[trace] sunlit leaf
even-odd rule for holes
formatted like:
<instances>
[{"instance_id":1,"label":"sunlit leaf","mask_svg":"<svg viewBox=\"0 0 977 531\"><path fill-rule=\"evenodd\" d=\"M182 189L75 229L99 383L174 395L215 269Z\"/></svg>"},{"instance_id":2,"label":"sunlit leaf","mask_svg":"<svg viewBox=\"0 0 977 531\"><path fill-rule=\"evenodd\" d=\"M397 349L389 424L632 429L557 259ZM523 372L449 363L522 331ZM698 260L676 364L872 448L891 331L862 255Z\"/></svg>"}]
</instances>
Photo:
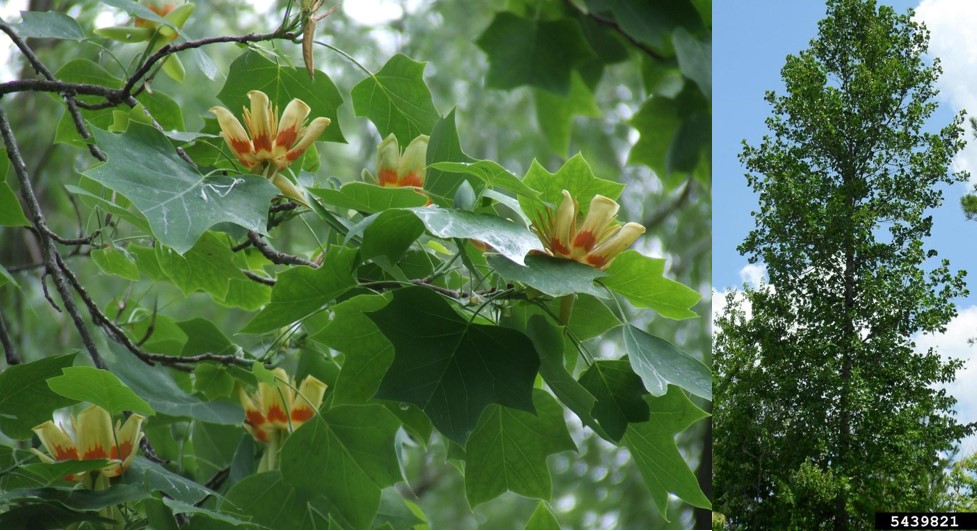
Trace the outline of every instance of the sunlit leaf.
<instances>
[{"instance_id":1,"label":"sunlit leaf","mask_svg":"<svg viewBox=\"0 0 977 531\"><path fill-rule=\"evenodd\" d=\"M125 384L114 374L106 370L89 367L65 367L62 375L47 379L47 384L54 392L73 400L90 402L103 408L113 415L120 413L127 410L151 415L155 412L150 405Z\"/></svg>"},{"instance_id":2,"label":"sunlit leaf","mask_svg":"<svg viewBox=\"0 0 977 531\"><path fill-rule=\"evenodd\" d=\"M623 327L625 343L633 369L641 378L646 388L652 395L661 396L665 394L670 384L680 387L696 395L709 400L712 400L712 375L708 367L699 360L680 350L670 343L631 325Z\"/></svg>"},{"instance_id":3,"label":"sunlit leaf","mask_svg":"<svg viewBox=\"0 0 977 531\"><path fill-rule=\"evenodd\" d=\"M626 297L636 307L653 309L663 316L672 319L687 319L697 317L696 313L690 310L701 298L698 292L680 283L663 276L665 260L646 257L633 249L622 253L615 258L608 270L609 275L601 280L604 285Z\"/></svg>"},{"instance_id":4,"label":"sunlit leaf","mask_svg":"<svg viewBox=\"0 0 977 531\"><path fill-rule=\"evenodd\" d=\"M366 117L373 121L382 139L393 132L401 146L406 146L419 134L430 134L440 115L433 103L431 93L423 79L424 63L415 61L403 54L396 54L378 71L358 83L351 91L353 106L357 116Z\"/></svg>"}]
</instances>

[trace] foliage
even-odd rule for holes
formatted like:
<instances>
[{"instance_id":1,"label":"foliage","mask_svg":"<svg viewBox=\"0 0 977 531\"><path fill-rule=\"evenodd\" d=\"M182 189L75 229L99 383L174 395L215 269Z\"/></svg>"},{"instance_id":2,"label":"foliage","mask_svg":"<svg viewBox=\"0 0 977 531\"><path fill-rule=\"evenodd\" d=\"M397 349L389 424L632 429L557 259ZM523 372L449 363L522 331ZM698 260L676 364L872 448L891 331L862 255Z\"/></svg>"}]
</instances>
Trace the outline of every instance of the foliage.
<instances>
[{"instance_id":1,"label":"foliage","mask_svg":"<svg viewBox=\"0 0 977 531\"><path fill-rule=\"evenodd\" d=\"M932 484L943 472L943 455L974 428L952 418L954 399L938 388L952 379L961 362L945 360L934 350L918 352L912 334L941 331L956 312L950 299L964 292L963 273L953 273L946 260L936 261L937 252L923 247L933 221L925 212L943 202L939 185L966 179L965 174L947 174L952 157L963 147L961 115L933 134L922 129L934 109L939 66L923 63L929 34L908 15L869 0L832 0L809 49L788 57L782 71L786 94L766 94L773 111L766 124L772 133L755 146L745 144L740 158L748 170L747 181L760 196L755 228L739 248L753 263L764 262L770 283L728 297L726 313L717 320L715 390L719 407L716 422L716 481L718 505L728 528L864 528L872 525L874 511L926 511L935 509L939 498Z\"/></svg>"},{"instance_id":2,"label":"foliage","mask_svg":"<svg viewBox=\"0 0 977 531\"><path fill-rule=\"evenodd\" d=\"M688 525L690 507L709 509L708 464L694 457L708 399L709 361L701 346L707 329L696 290L708 277L708 250L666 244L687 282L666 278L666 260L644 255L688 217L686 244L707 240L709 188L710 16L708 1L637 7L599 2L514 2L499 10L479 6L484 18L477 44L494 97L534 103L541 141L487 150L484 137L504 138L458 127L497 105L453 96L450 56L386 52L342 40L360 30L315 1L283 2L264 34L226 14L233 4L182 4L106 0L24 15L20 24L0 23L25 63L21 79L0 84L0 126L5 148L0 159L0 336L6 360L0 379L0 525L82 526L116 528L400 528L475 525L473 509L507 527L581 526L613 508L620 526ZM119 439L122 415L145 414L143 445L118 479L97 473L119 455L40 463L32 435L45 420L62 421L83 403L95 404L118 421L101 440ZM580 207L569 234L575 249L602 256L601 268L548 256L540 218L555 215L564 189ZM610 114L600 91L627 90L640 142L620 143L630 130L619 115L606 118L619 130L578 132L573 117ZM640 233L616 230L617 196L636 188L621 210L643 219L656 244L621 253ZM389 157L376 152L407 145L396 171L412 172L418 188L383 187ZM588 244L588 206L599 193L613 210ZM669 202L650 209L634 202L644 187ZM318 24L332 29L335 45L312 38ZM580 494L580 511L563 502L570 482ZM445 477L436 494L424 484L429 470ZM95 28L99 13L115 14L116 27ZM618 167L630 148L631 170Z\"/></svg>"}]
</instances>

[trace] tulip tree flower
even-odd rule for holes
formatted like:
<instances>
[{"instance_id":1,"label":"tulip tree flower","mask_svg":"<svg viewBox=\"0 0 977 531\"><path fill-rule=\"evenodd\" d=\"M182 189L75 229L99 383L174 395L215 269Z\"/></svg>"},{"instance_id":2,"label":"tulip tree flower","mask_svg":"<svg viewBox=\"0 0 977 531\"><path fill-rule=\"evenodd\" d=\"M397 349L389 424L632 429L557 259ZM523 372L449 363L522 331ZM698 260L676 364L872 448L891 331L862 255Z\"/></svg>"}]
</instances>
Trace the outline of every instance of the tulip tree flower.
<instances>
[{"instance_id":1,"label":"tulip tree flower","mask_svg":"<svg viewBox=\"0 0 977 531\"><path fill-rule=\"evenodd\" d=\"M383 187L423 187L426 173L426 157L429 138L427 135L418 135L401 154L397 138L391 133L378 145L377 166L377 177L379 185Z\"/></svg>"},{"instance_id":2,"label":"tulip tree flower","mask_svg":"<svg viewBox=\"0 0 977 531\"><path fill-rule=\"evenodd\" d=\"M611 199L601 195L595 195L591 201L590 208L582 225L578 224L578 210L576 202L567 190L562 190L563 199L554 216L552 211L547 212L544 218L533 224L534 228L547 251L554 257L569 259L601 269L606 269L616 256L632 244L645 230L644 226L630 221L622 226L615 220L620 205Z\"/></svg>"},{"instance_id":3,"label":"tulip tree flower","mask_svg":"<svg viewBox=\"0 0 977 531\"><path fill-rule=\"evenodd\" d=\"M277 453L285 437L314 416L322 404L327 385L311 375L306 377L296 391L295 381L280 367L272 371L276 381L275 385L259 382L257 392L252 395L240 389L240 400L245 410L245 429L257 440L265 443L269 446L259 465L259 471L265 471L277 468Z\"/></svg>"},{"instance_id":4,"label":"tulip tree flower","mask_svg":"<svg viewBox=\"0 0 977 531\"><path fill-rule=\"evenodd\" d=\"M247 131L229 110L220 106L211 107L210 111L216 115L221 129L221 134L239 161L248 168L254 168L272 181L284 195L305 204L305 197L301 190L279 172L300 158L331 122L329 118L317 117L306 127L305 122L310 112L310 107L300 99L293 99L286 107L279 121L277 108L273 106L266 94L258 90L251 90L248 94L251 106L243 109L243 117Z\"/></svg>"},{"instance_id":5,"label":"tulip tree flower","mask_svg":"<svg viewBox=\"0 0 977 531\"><path fill-rule=\"evenodd\" d=\"M95 33L100 36L123 42L150 42L150 53L154 53L175 39L194 9L194 5L180 2L149 0L143 5L149 10L166 20L170 25L160 23L152 20L135 17L132 26L116 26L96 29ZM185 76L185 69L177 56L171 55L163 60L162 70L177 82L182 82Z\"/></svg>"},{"instance_id":6,"label":"tulip tree flower","mask_svg":"<svg viewBox=\"0 0 977 531\"><path fill-rule=\"evenodd\" d=\"M117 421L113 430L111 417L108 411L96 405L92 405L80 413L77 418L71 417L71 424L74 437L67 430L51 421L47 421L33 428L48 454L32 449L43 461L50 463L69 460L91 460L104 459L109 461L108 465L96 471L99 477L91 480L90 486L104 488L108 486L107 478L117 477L128 469L135 455L134 449L138 446L142 437L141 426L146 417L133 413L124 423ZM68 481L82 481L90 473L81 473L65 476Z\"/></svg>"}]
</instances>

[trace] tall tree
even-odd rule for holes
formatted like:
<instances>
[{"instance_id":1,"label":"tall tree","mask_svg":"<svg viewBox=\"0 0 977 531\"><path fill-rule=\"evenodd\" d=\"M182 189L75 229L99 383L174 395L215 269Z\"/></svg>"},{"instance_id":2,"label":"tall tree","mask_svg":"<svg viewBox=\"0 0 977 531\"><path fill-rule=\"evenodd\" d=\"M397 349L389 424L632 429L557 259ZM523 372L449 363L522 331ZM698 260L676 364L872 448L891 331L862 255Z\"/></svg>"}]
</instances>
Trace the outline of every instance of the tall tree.
<instances>
[{"instance_id":1,"label":"tall tree","mask_svg":"<svg viewBox=\"0 0 977 531\"><path fill-rule=\"evenodd\" d=\"M940 457L974 428L952 418L953 399L939 385L951 381L961 363L942 359L933 349L919 353L911 337L916 333L941 331L956 312L950 299L965 292L963 275L923 245L933 225L927 211L943 203L939 185L966 179L966 174L947 172L952 158L962 147L962 114L934 133L922 130L937 105L935 83L941 71L938 60L929 66L923 59L929 32L911 17L870 0L828 0L826 16L808 50L787 57L782 73L785 94L766 93L773 112L766 122L770 132L758 145L745 144L741 155L749 185L760 195L755 227L738 249L753 263L767 264L768 284L730 298L715 341L715 490L720 509L731 528L866 528L877 510L927 510L935 506L945 461Z\"/></svg>"}]
</instances>

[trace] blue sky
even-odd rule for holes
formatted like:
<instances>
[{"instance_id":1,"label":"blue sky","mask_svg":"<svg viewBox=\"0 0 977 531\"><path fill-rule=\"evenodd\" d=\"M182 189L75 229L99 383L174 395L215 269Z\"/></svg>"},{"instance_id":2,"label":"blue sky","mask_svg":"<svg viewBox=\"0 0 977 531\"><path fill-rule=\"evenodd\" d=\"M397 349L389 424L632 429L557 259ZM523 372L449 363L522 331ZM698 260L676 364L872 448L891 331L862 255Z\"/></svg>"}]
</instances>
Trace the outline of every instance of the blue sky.
<instances>
[{"instance_id":1,"label":"blue sky","mask_svg":"<svg viewBox=\"0 0 977 531\"><path fill-rule=\"evenodd\" d=\"M743 139L755 146L767 131L764 122L771 109L763 99L764 91L784 92L779 73L786 56L807 48L817 31L817 23L825 14L824 2L783 2L771 0L746 0L737 2L719 1L714 6L713 80L714 84L713 191L713 287L722 292L741 287L745 279L757 276L760 270L752 266L735 250L754 225L751 211L757 208L756 197L746 184L745 171L738 159ZM977 336L977 247L973 243L977 230L977 223L965 220L959 206L959 198L968 190L962 183L944 188L944 206L932 212L934 223L933 235L926 243L951 261L951 268L969 270L968 283L974 294L956 300L960 314L949 326L946 333L915 338L920 348L933 346L946 355L966 359L968 363L948 390L959 399L958 416L964 423L977 419L977 386L967 384L977 378L977 349L967 345L967 339ZM970 88L977 61L977 36L971 37L977 24L977 2L957 2L946 0L892 0L883 2L900 11L919 7L918 17L925 20L932 34L930 52L941 57L945 73L939 84L941 106L930 122L932 130L949 122L958 110L969 106L977 115L977 84ZM977 176L977 142L967 133L973 144L954 163ZM966 452L977 451L977 438L969 438L963 445ZM722 302L721 294L714 296L714 308Z\"/></svg>"}]
</instances>

